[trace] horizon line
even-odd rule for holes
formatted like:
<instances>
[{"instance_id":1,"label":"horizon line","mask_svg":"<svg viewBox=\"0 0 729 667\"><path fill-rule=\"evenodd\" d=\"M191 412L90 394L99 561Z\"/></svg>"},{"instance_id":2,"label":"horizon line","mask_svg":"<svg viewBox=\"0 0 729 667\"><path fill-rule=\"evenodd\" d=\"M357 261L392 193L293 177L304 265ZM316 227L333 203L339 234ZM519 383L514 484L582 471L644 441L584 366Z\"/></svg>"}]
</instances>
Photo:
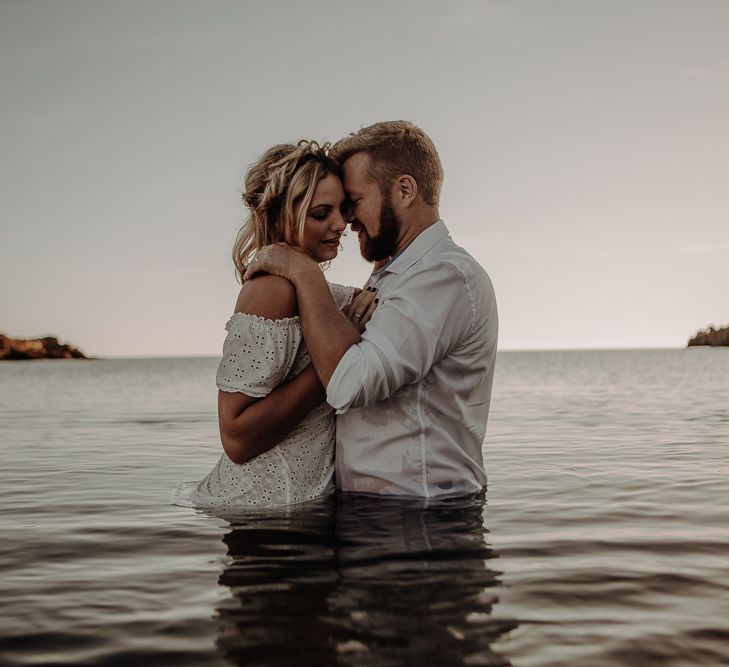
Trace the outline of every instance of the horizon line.
<instances>
[{"instance_id":1,"label":"horizon line","mask_svg":"<svg viewBox=\"0 0 729 667\"><path fill-rule=\"evenodd\" d=\"M632 346L628 347L564 347L524 348L510 347L497 349L497 353L504 352L594 352L627 351L652 351L675 350L686 350L701 347L722 347L720 346L658 346L654 347L642 346ZM129 355L89 356L90 360L133 360L156 359L193 359L216 358L222 356L218 354L192 354L177 354L173 355L155 354Z\"/></svg>"}]
</instances>

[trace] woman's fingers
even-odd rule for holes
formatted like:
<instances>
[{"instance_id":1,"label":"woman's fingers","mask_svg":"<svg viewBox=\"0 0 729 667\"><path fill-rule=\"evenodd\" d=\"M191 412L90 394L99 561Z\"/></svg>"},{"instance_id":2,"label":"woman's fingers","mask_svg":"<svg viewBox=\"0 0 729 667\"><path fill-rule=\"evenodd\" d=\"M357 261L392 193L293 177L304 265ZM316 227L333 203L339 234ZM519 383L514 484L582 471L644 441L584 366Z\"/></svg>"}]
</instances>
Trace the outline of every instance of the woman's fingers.
<instances>
[{"instance_id":1,"label":"woman's fingers","mask_svg":"<svg viewBox=\"0 0 729 667\"><path fill-rule=\"evenodd\" d=\"M361 294L363 290L359 288L354 288L353 299L346 305L341 309L344 315L350 320L350 315L354 306L354 303L359 295Z\"/></svg>"},{"instance_id":2,"label":"woman's fingers","mask_svg":"<svg viewBox=\"0 0 729 667\"><path fill-rule=\"evenodd\" d=\"M374 298L367 308L363 315L361 316L360 321L361 330L360 333L364 330L367 324L370 320L374 312L378 305L379 301L377 298Z\"/></svg>"},{"instance_id":3,"label":"woman's fingers","mask_svg":"<svg viewBox=\"0 0 729 667\"><path fill-rule=\"evenodd\" d=\"M362 316L371 302L373 301L376 296L376 292L371 287L363 290L352 299L351 305L353 313Z\"/></svg>"},{"instance_id":4,"label":"woman's fingers","mask_svg":"<svg viewBox=\"0 0 729 667\"><path fill-rule=\"evenodd\" d=\"M373 288L368 288L361 291L352 301L347 310L344 311L346 316L355 327L361 333L376 307L376 290Z\"/></svg>"},{"instance_id":5,"label":"woman's fingers","mask_svg":"<svg viewBox=\"0 0 729 667\"><path fill-rule=\"evenodd\" d=\"M348 319L350 319L351 312L352 308L352 304L351 303L346 305L341 309L344 316Z\"/></svg>"}]
</instances>

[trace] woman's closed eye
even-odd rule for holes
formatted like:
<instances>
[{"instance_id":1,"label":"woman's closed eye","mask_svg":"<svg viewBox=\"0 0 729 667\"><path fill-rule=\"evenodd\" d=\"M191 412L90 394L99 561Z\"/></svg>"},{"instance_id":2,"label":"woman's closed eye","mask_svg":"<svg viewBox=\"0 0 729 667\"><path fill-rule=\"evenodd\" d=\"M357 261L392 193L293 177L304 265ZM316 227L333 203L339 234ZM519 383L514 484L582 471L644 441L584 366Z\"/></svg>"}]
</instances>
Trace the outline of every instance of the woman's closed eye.
<instances>
[{"instance_id":1,"label":"woman's closed eye","mask_svg":"<svg viewBox=\"0 0 729 667\"><path fill-rule=\"evenodd\" d=\"M326 219L331 213L332 207L327 205L318 207L310 212L311 217L317 220L322 221Z\"/></svg>"}]
</instances>

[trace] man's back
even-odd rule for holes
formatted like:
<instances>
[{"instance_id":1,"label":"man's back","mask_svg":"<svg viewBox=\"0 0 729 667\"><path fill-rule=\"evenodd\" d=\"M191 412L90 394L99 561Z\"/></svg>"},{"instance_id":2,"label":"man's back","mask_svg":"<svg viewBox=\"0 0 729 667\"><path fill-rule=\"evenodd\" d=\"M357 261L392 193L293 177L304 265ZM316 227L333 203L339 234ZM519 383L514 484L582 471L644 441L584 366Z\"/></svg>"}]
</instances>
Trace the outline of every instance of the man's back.
<instances>
[{"instance_id":1,"label":"man's back","mask_svg":"<svg viewBox=\"0 0 729 667\"><path fill-rule=\"evenodd\" d=\"M346 491L411 495L428 497L476 492L487 483L481 449L485 433L492 387L498 325L498 318L493 288L487 274L469 254L453 242L441 220L421 233L386 269L373 277L371 284L377 288L380 304L359 343L345 354L330 381L327 392L329 402L338 409L336 466L338 487Z\"/></svg>"}]
</instances>

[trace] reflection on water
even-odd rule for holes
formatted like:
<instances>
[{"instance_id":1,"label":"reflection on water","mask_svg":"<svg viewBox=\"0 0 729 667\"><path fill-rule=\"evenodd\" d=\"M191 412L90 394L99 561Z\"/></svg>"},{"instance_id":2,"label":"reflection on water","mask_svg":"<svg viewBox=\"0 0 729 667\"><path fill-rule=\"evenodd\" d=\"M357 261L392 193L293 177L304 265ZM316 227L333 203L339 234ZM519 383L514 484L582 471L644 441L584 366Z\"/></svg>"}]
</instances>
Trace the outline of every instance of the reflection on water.
<instances>
[{"instance_id":1,"label":"reflection on water","mask_svg":"<svg viewBox=\"0 0 729 667\"><path fill-rule=\"evenodd\" d=\"M483 498L448 500L425 506L419 502L342 494L336 498L303 505L288 511L263 514L226 515L231 529L224 537L229 559L219 580L233 595L218 608L218 647L229 662L236 665L338 664L343 665L506 665L511 664L491 648L492 643L516 624L490 618L495 596L489 591L498 584L498 573L488 565L497 554L487 545Z\"/></svg>"}]
</instances>

